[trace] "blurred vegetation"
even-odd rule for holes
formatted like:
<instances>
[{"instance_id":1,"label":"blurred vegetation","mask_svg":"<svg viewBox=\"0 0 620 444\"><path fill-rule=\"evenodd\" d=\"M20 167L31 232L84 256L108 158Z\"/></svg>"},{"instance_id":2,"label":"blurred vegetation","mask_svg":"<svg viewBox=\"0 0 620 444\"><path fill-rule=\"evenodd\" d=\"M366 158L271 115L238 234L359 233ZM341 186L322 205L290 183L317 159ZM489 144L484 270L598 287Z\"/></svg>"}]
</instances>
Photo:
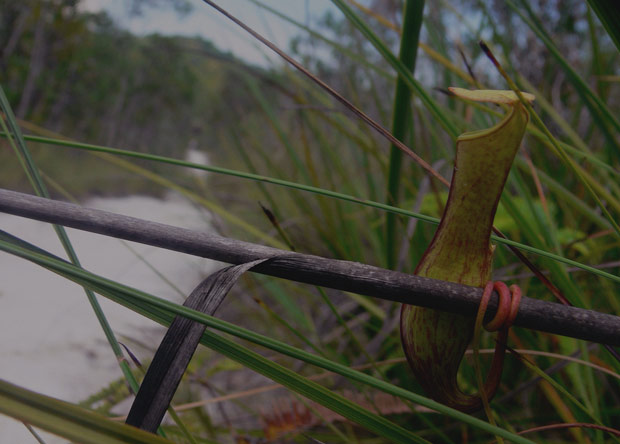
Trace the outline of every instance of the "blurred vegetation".
<instances>
[{"instance_id":1,"label":"blurred vegetation","mask_svg":"<svg viewBox=\"0 0 620 444\"><path fill-rule=\"evenodd\" d=\"M227 104L230 100L242 109L250 111L244 92L237 87L243 71L255 72L259 76L265 76L261 69L247 66L229 54L218 51L210 42L200 39L158 35L136 36L117 28L105 12L93 13L83 12L79 1L31 1L20 2L2 1L0 17L0 41L4 42L0 66L0 72L5 90L17 117L56 133L78 140L137 151L183 158L190 143L211 147L217 140L211 129L229 124L234 116ZM149 189L127 174L101 164L98 160L76 151L51 151L32 146L48 174L53 177L72 177L62 183L75 195L102 194L137 192L148 193ZM23 176L11 161L11 153L4 150L0 152L2 185L23 188L26 184ZM144 2L136 2L136 8L145 8Z\"/></svg>"},{"instance_id":2,"label":"blurred vegetation","mask_svg":"<svg viewBox=\"0 0 620 444\"><path fill-rule=\"evenodd\" d=\"M182 159L189 148L205 152L211 164L304 184L378 202L386 202L390 166L389 143L291 67L253 67L201 39L158 35L136 36L117 28L107 15L81 12L79 1L60 0L12 2L0 1L0 79L18 119L75 140ZM533 121L510 177L494 224L511 239L580 263L588 264L618 276L620 249L618 237L590 190L594 192L615 220L620 212L620 129L620 70L618 50L588 3L580 0L449 1L426 2L415 75L427 97L414 90L404 143L447 178L451 173L455 137L461 132L489 127L502 111L460 102L445 94L446 87L509 89L477 44L483 38L521 89L536 94L535 110L556 139L550 141ZM401 216L396 217L394 258L386 258L386 212L363 205L283 187L213 173L201 184L184 170L162 163L136 162L179 186L202 196L216 216L216 227L220 233L244 240L289 244L299 251L373 264L411 271L434 234L434 225ZM230 303L222 316L248 328L348 366L386 362L368 372L418 394L421 390L403 362L397 326L399 305L259 276L246 279L240 304ZM500 427L512 432L546 424L584 422L610 426L620 423L618 365L602 347L516 328L510 339L515 347L549 354L531 359L552 379L527 385L537 375L515 358L508 357L502 388L492 405ZM392 127L395 80L394 68L371 41L369 32L394 55L399 51L403 2L371 0L359 6L353 1L343 3L364 21L364 29L334 11L309 25L265 7L265 12L297 25L300 33L286 49L295 59L386 128ZM266 438L284 431L291 441L308 442L303 433L326 442L390 442L323 414L310 421L280 415L298 401L287 399L284 407L258 407L270 397L228 405L240 418L237 422L224 411L195 409L183 416L194 433L215 440L233 434ZM78 150L31 143L30 147L42 172L74 195L146 193L159 194L171 187ZM355 391L356 401L432 442L488 442L490 435L447 415L397 408L376 397L376 390L330 375L325 383L330 389ZM552 258L528 255L574 305L619 314L618 281L573 268ZM249 389L244 383L261 384L248 371L215 353L203 350L194 361L176 403ZM448 191L414 162L404 158L396 207L439 217ZM530 297L553 299L549 292L503 245L497 248L494 278L518 282ZM528 435L537 442L618 442L601 431L571 428ZM0 151L0 186L26 189L26 182L10 149ZM90 401L111 408L125 394L123 385L114 384ZM304 376L316 375L316 368L291 357L269 357ZM570 364L556 373L557 356L573 356L612 371L614 377L580 364ZM461 386L475 392L472 362L463 365ZM257 202L271 209L281 229L273 228ZM557 141L576 165L577 171L557 152ZM493 336L486 334L483 346L494 346ZM435 103L443 122L428 106Z\"/></svg>"}]
</instances>

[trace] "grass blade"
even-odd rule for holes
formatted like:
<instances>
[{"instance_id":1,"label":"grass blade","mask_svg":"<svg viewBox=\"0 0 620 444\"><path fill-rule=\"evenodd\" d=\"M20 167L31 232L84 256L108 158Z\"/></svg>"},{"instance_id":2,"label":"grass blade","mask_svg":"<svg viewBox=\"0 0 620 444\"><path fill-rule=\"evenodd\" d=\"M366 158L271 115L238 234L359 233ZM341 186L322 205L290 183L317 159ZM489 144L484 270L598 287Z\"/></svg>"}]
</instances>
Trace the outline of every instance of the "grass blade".
<instances>
[{"instance_id":1,"label":"grass blade","mask_svg":"<svg viewBox=\"0 0 620 444\"><path fill-rule=\"evenodd\" d=\"M0 108L5 115L0 117L0 123L4 132L8 135L9 140L33 187L39 196L49 198L49 193L39 174L38 170L27 148L25 141L3 89L0 85ZM124 359L120 346L93 292L85 288L84 290L111 348L118 361L121 370L132 390L137 391L138 385L127 363ZM76 266L80 266L79 260L66 233L64 227L57 225L52 225L67 255ZM5 116L10 129L5 125Z\"/></svg>"},{"instance_id":2,"label":"grass blade","mask_svg":"<svg viewBox=\"0 0 620 444\"><path fill-rule=\"evenodd\" d=\"M588 3L595 12L610 37L616 46L616 47L620 52L620 11L617 2L614 0L588 0Z\"/></svg>"},{"instance_id":3,"label":"grass blade","mask_svg":"<svg viewBox=\"0 0 620 444\"><path fill-rule=\"evenodd\" d=\"M176 316L170 325L156 352L129 412L126 423L133 426L152 433L157 430L183 376L198 344L200 338L205 330L205 326L182 317ZM250 268L266 260L263 259L236 266L227 267L212 274L198 285L192 292L183 305L207 314L213 315L229 291L240 276Z\"/></svg>"},{"instance_id":4,"label":"grass blade","mask_svg":"<svg viewBox=\"0 0 620 444\"><path fill-rule=\"evenodd\" d=\"M399 61L408 68L411 73L415 72L416 57L421 26L423 18L424 0L409 0L405 3L403 15L403 25L400 46ZM407 133L407 126L411 112L411 91L406 85L404 80L399 76L396 81L395 96L394 100L391 133L404 144ZM401 168L403 155L402 151L392 143L390 150L390 159L388 177L387 204L394 206L399 206ZM386 257L387 268L393 269L395 265L397 241L396 230L396 215L392 213L386 213L385 239ZM414 138L414 129L410 127L409 131L412 141Z\"/></svg>"},{"instance_id":5,"label":"grass blade","mask_svg":"<svg viewBox=\"0 0 620 444\"><path fill-rule=\"evenodd\" d=\"M105 417L83 408L57 399L42 395L0 380L0 412L26 423L36 426L74 442L85 444L172 444L172 441L163 438L133 427L113 421Z\"/></svg>"},{"instance_id":6,"label":"grass blade","mask_svg":"<svg viewBox=\"0 0 620 444\"><path fill-rule=\"evenodd\" d=\"M615 148L616 152L620 152L620 146L612 131L612 127L616 132L620 131L620 123L604 102L598 97L572 67L568 61L563 57L551 38L544 29L542 24L532 11L527 2L520 0L521 5L525 8L527 15L517 7L512 0L508 0L507 3L521 18L539 38L545 45L558 62L582 99L583 104L589 109L594 121L601 130L609 144Z\"/></svg>"},{"instance_id":7,"label":"grass blade","mask_svg":"<svg viewBox=\"0 0 620 444\"><path fill-rule=\"evenodd\" d=\"M332 0L333 2L351 22L368 40L379 52L411 90L420 98L426 107L440 124L453 139L457 137L459 132L455 125L446 117L446 113L442 110L435 100L428 94L419 82L415 80L408 68L397 58L381 40L359 16L342 0Z\"/></svg>"},{"instance_id":8,"label":"grass blade","mask_svg":"<svg viewBox=\"0 0 620 444\"><path fill-rule=\"evenodd\" d=\"M218 167L199 164L162 156L140 153L133 151L110 148L98 145L75 142L36 136L24 136L25 139L58 146L64 146L91 151L107 153L129 157L161 162L184 167L242 178L291 188L358 204L417 219L437 225L440 222L438 218L357 197L320 188L261 175ZM572 266L605 278L620 284L620 277L605 271L553 253L499 236L492 235L491 239L495 242L513 247ZM599 223L603 223L603 219L592 213L592 217ZM517 165L521 166L522 162L517 159ZM273 246L276 241L269 237ZM549 186L554 185L549 177ZM546 180L542 172L537 173ZM584 213L588 213L587 209L583 208Z\"/></svg>"}]
</instances>

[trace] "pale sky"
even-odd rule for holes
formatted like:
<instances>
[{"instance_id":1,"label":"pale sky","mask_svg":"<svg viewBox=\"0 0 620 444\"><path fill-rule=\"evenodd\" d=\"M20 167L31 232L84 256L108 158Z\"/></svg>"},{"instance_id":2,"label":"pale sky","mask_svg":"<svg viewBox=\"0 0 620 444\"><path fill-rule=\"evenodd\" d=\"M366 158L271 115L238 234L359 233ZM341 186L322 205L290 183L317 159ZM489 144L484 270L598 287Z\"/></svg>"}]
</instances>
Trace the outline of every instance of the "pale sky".
<instances>
[{"instance_id":1,"label":"pale sky","mask_svg":"<svg viewBox=\"0 0 620 444\"><path fill-rule=\"evenodd\" d=\"M88 10L95 11L105 9L118 26L127 29L136 34L144 34L155 33L194 36L198 35L212 41L220 50L227 51L254 64L265 65L271 60L276 61L278 57L260 44L246 32L201 0L189 0L193 8L188 15L180 16L171 8L144 8L143 16L129 16L127 6L129 0L84 0L83 7ZM287 50L289 39L294 35L303 33L303 31L265 10L246 0L218 0L217 4L270 40L282 49ZM304 24L312 26L327 10L332 10L336 14L340 14L336 7L328 0L263 0L265 4Z\"/></svg>"}]
</instances>

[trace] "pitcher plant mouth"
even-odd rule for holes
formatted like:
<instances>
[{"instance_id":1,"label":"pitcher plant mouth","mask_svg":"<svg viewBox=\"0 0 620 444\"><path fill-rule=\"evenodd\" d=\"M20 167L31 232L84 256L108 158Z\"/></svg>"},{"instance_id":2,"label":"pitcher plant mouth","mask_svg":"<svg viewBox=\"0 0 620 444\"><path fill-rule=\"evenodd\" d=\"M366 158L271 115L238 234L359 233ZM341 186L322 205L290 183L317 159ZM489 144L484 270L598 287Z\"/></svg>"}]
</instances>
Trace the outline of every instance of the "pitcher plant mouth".
<instances>
[{"instance_id":1,"label":"pitcher plant mouth","mask_svg":"<svg viewBox=\"0 0 620 444\"><path fill-rule=\"evenodd\" d=\"M500 197L511 166L524 134L529 118L527 111L513 91L478 90L472 91L459 88L449 88L454 95L463 99L504 105L508 107L506 115L499 123L487 129L465 133L457 138L455 162L449 196L438 229L414 272L418 275L483 288L491 278L493 247L490 243L492 224ZM470 412L482 408L481 395L466 395L457 385L457 373L465 351L471 340L474 328L474 318L403 304L401 311L401 338L405 354L415 376L429 396L451 407ZM504 350L496 350L503 355L494 358L490 374L484 386L484 394L491 398L499 384ZM523 93L523 97L530 102L534 95Z\"/></svg>"}]
</instances>

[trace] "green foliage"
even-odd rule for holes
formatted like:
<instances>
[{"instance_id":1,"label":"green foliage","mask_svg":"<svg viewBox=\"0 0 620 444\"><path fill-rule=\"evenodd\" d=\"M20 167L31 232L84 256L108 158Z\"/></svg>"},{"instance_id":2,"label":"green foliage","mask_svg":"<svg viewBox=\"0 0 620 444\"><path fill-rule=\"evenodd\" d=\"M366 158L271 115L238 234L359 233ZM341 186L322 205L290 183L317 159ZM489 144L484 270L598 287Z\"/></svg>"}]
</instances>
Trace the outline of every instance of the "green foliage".
<instances>
[{"instance_id":1,"label":"green foliage","mask_svg":"<svg viewBox=\"0 0 620 444\"><path fill-rule=\"evenodd\" d=\"M61 435L72 441L88 444L169 444L173 442L129 426L111 421L107 418L80 407L21 388L0 379L0 412L9 415L27 423Z\"/></svg>"}]
</instances>

